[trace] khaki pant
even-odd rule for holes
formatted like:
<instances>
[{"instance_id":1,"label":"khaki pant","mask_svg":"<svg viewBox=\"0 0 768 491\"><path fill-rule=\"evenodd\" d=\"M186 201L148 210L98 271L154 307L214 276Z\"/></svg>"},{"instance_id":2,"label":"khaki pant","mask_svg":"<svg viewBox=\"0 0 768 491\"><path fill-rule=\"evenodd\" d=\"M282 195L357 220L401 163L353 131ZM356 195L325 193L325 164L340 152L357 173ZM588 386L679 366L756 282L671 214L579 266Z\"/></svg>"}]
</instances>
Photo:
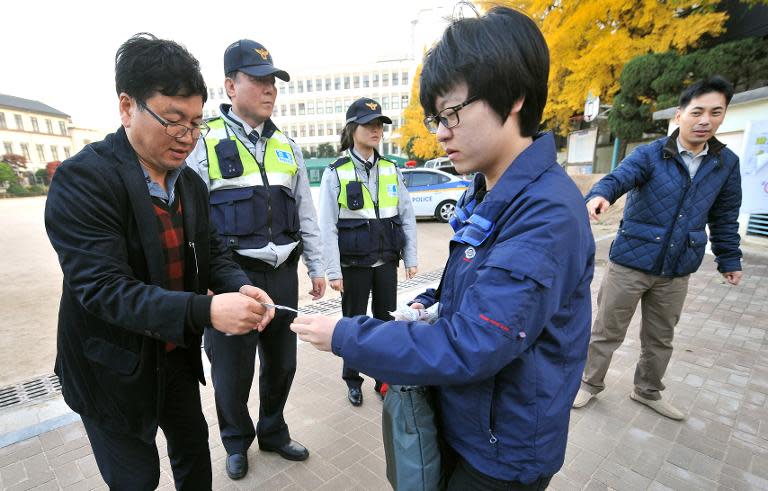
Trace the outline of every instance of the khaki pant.
<instances>
[{"instance_id":1,"label":"khaki pant","mask_svg":"<svg viewBox=\"0 0 768 491\"><path fill-rule=\"evenodd\" d=\"M661 380L666 370L673 350L672 343L675 327L679 320L687 292L689 276L674 278L666 278L649 274L610 262L598 294L598 311L592 330L585 370L583 375L581 388L595 395L605 388L604 379L614 352L622 343L639 301L642 302L642 321L640 333L641 353L634 377L635 392L642 397L657 400L661 398L660 392L665 388Z\"/></svg>"}]
</instances>

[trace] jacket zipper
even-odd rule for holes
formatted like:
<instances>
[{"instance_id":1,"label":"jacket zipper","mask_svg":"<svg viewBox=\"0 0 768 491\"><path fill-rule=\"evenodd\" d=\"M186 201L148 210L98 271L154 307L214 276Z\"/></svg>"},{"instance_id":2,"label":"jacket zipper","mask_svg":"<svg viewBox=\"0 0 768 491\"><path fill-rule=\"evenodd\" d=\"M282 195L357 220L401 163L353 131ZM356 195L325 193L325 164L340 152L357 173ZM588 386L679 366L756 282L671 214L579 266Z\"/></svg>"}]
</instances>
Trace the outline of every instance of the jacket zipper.
<instances>
[{"instance_id":1,"label":"jacket zipper","mask_svg":"<svg viewBox=\"0 0 768 491\"><path fill-rule=\"evenodd\" d=\"M192 251L195 269L194 288L196 292L199 290L199 271L198 262L195 243L193 241L189 241L189 246Z\"/></svg>"},{"instance_id":2,"label":"jacket zipper","mask_svg":"<svg viewBox=\"0 0 768 491\"><path fill-rule=\"evenodd\" d=\"M489 427L488 432L490 436L489 441L490 445L494 445L498 442L498 438L494 435L495 422L495 418L494 403L496 396L496 385L494 379L494 385L492 391L492 395L490 403Z\"/></svg>"},{"instance_id":3,"label":"jacket zipper","mask_svg":"<svg viewBox=\"0 0 768 491\"><path fill-rule=\"evenodd\" d=\"M672 226L669 232L665 238L665 242L660 257L660 264L657 265L657 269L661 274L668 273L665 270L665 263L669 248L669 244L679 217L680 211L688 193L692 187L692 178L687 168L687 166L683 165L685 171L688 179L688 185L678 203L677 209L676 209ZM682 164L672 157L676 163L682 165Z\"/></svg>"},{"instance_id":4,"label":"jacket zipper","mask_svg":"<svg viewBox=\"0 0 768 491\"><path fill-rule=\"evenodd\" d=\"M273 234L272 229L272 217L271 196L271 192L269 183L265 169L264 164L257 161L257 165L258 165L264 186L267 193L267 220L268 242L273 242L272 237Z\"/></svg>"}]
</instances>

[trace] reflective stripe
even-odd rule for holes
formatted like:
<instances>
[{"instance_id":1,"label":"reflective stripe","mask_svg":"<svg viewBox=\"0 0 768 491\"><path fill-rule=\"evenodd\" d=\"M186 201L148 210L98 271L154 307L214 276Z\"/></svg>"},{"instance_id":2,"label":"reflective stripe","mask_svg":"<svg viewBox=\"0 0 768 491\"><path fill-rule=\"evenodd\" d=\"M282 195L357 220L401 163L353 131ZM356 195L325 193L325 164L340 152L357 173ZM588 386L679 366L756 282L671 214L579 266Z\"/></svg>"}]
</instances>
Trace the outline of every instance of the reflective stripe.
<instances>
[{"instance_id":1,"label":"reflective stripe","mask_svg":"<svg viewBox=\"0 0 768 491\"><path fill-rule=\"evenodd\" d=\"M338 198L339 208L339 218L365 219L390 218L398 215L399 194L397 189L400 184L395 164L385 159L378 159L378 201L379 213L377 218L374 202L366 185L362 182L363 206L360 210L348 210L347 203L346 187L349 182L359 181L354 164L350 158L347 162L335 168L340 184L340 190Z\"/></svg>"},{"instance_id":2,"label":"reflective stripe","mask_svg":"<svg viewBox=\"0 0 768 491\"><path fill-rule=\"evenodd\" d=\"M365 208L357 210L349 210L348 208L342 207L339 211L339 219L376 219L376 213L374 208Z\"/></svg>"},{"instance_id":3,"label":"reflective stripe","mask_svg":"<svg viewBox=\"0 0 768 491\"><path fill-rule=\"evenodd\" d=\"M207 154L211 191L225 187L239 187L260 186L264 185L258 163L253 155L248 149L236 136L232 130L228 132L223 119L219 118L207 122L211 130L205 139ZM269 184L291 188L294 176L298 170L295 157L287 137L276 130L273 135L267 140L264 157L264 166ZM243 174L238 177L223 180L215 148L221 139L226 139L228 134L230 139L235 142L243 169Z\"/></svg>"}]
</instances>

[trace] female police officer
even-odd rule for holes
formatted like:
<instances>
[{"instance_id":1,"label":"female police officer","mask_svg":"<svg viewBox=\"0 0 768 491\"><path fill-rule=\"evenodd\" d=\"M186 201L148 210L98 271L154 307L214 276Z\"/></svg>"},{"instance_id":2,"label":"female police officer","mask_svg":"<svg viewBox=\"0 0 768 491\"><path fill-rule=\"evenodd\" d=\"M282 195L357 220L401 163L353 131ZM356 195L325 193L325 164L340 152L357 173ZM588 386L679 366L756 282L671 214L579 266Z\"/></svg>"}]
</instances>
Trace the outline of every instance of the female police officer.
<instances>
[{"instance_id":1,"label":"female police officer","mask_svg":"<svg viewBox=\"0 0 768 491\"><path fill-rule=\"evenodd\" d=\"M478 172L474 182L457 205L452 224L455 230L439 294L430 290L415 300L422 306L430 306L440 297L439 317L436 323L376 320L363 317L336 319L320 316L298 317L291 326L301 339L343 357L345 362L372 376L395 383L436 386L440 430L448 447L458 455L458 462L450 477L448 490L543 489L563 464L571 405L577 392L586 356L591 320L590 284L594 265L594 242L581 193L558 164L553 135L537 132L547 97L550 53L536 23L518 11L496 7L480 18L458 20L448 27L440 42L425 57L420 83L420 101L428 117L424 121L435 134L459 173Z\"/></svg>"},{"instance_id":2,"label":"female police officer","mask_svg":"<svg viewBox=\"0 0 768 491\"><path fill-rule=\"evenodd\" d=\"M383 124L393 122L382 114L380 103L368 98L360 98L349 107L346 114L346 124L341 137L341 148L345 155L332 164L322 177L319 216L323 238L327 272L331 287L342 293L342 310L345 317L367 314L368 296L372 292L372 317L383 320L391 320L389 312L395 310L397 295L397 269L400 258L404 259L407 278L413 277L417 271L416 234L415 218L410 198L395 164L381 157L377 150L383 134ZM361 405L363 399L361 388L363 380L356 369L344 364L343 377L347 384L349 401L355 406ZM375 390L380 393L381 383L377 380Z\"/></svg>"}]
</instances>

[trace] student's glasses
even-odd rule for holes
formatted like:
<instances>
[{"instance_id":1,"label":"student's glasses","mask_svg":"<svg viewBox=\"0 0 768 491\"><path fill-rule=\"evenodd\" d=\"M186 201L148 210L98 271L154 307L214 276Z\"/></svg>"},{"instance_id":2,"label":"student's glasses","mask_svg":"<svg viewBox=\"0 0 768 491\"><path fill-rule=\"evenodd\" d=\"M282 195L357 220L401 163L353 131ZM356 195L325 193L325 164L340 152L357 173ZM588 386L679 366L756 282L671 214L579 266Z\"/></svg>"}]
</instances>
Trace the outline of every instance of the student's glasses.
<instances>
[{"instance_id":1,"label":"student's glasses","mask_svg":"<svg viewBox=\"0 0 768 491\"><path fill-rule=\"evenodd\" d=\"M459 114L459 110L479 99L476 95L457 105L446 108L441 111L436 115L426 117L423 122L429 132L433 134L437 133L440 124L441 124L448 129L455 127L460 123Z\"/></svg>"}]
</instances>

